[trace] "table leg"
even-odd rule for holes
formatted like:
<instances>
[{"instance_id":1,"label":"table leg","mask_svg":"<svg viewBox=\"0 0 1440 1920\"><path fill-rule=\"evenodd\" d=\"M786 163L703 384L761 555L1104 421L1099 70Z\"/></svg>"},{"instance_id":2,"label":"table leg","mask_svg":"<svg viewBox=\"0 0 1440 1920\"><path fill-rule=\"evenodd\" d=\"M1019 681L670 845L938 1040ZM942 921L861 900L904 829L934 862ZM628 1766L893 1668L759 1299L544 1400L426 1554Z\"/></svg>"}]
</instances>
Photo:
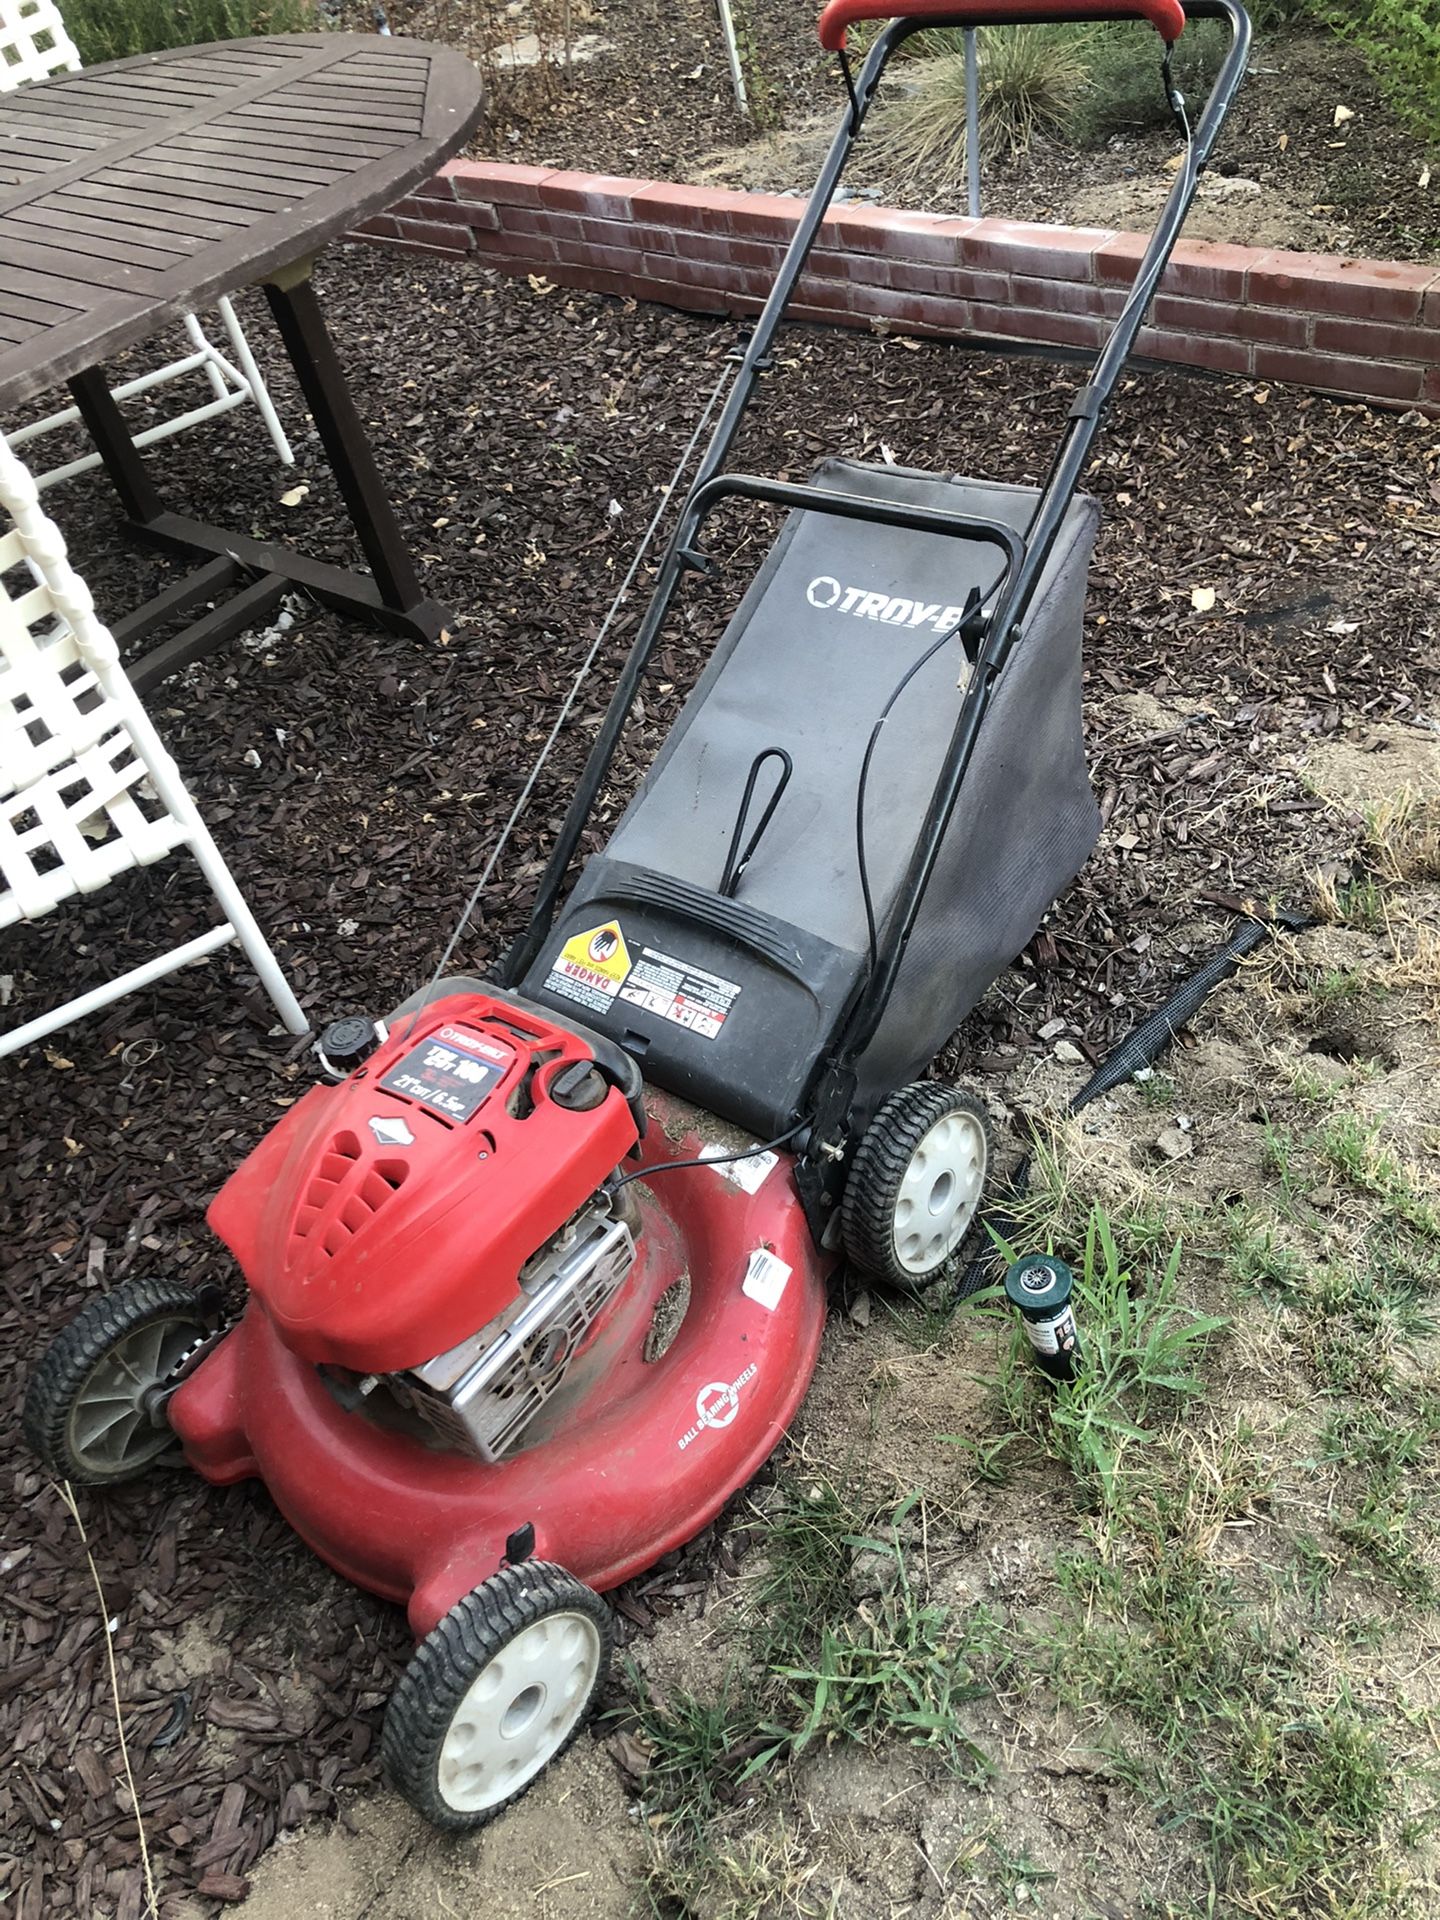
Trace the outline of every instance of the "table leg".
<instances>
[{"instance_id":1,"label":"table leg","mask_svg":"<svg viewBox=\"0 0 1440 1920\"><path fill-rule=\"evenodd\" d=\"M382 599L388 608L412 614L425 604L414 566L389 500L331 340L306 262L265 283L264 291Z\"/></svg>"},{"instance_id":2,"label":"table leg","mask_svg":"<svg viewBox=\"0 0 1440 1920\"><path fill-rule=\"evenodd\" d=\"M68 381L69 389L128 519L141 526L159 518L165 509L100 368L90 368Z\"/></svg>"},{"instance_id":3,"label":"table leg","mask_svg":"<svg viewBox=\"0 0 1440 1920\"><path fill-rule=\"evenodd\" d=\"M290 549L196 521L167 509L99 367L75 376L68 385L133 532L149 543L205 565L190 580L176 583L121 622L127 640L147 638L219 585L217 562L230 568L234 594L177 636L153 648L129 669L142 691L233 638L240 626L264 617L292 590L301 590L335 611L413 638L434 639L450 621L445 609L424 595L328 335L306 263L265 289L371 571L370 576L309 558Z\"/></svg>"}]
</instances>

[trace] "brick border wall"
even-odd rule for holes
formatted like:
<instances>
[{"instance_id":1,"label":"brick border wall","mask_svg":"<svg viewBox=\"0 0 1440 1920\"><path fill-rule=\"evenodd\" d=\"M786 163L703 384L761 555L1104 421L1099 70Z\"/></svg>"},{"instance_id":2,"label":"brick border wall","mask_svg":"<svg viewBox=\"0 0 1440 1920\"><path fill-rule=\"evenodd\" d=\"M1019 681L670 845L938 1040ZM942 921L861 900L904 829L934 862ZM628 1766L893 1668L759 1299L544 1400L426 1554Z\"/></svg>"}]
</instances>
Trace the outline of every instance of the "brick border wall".
<instances>
[{"instance_id":1,"label":"brick border wall","mask_svg":"<svg viewBox=\"0 0 1440 1920\"><path fill-rule=\"evenodd\" d=\"M803 204L791 198L457 159L412 195L357 229L361 237L413 249L468 254L486 265L592 291L629 296L705 313L752 314L762 303ZM1184 241L1176 250L1136 349L1150 358L1307 386L1339 395L1440 411L1440 267ZM827 217L790 311L798 318L935 336L965 335L1085 349L1099 346L1106 318L1117 313L1146 241L1144 235L909 213L844 202Z\"/></svg>"}]
</instances>

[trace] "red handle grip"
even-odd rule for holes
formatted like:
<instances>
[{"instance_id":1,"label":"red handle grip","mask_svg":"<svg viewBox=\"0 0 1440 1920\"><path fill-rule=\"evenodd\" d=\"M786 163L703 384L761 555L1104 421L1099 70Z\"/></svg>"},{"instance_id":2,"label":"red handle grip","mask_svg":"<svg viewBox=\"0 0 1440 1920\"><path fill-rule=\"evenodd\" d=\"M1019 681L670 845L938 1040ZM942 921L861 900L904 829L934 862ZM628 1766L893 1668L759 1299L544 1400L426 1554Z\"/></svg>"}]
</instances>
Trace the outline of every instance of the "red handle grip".
<instances>
[{"instance_id":1,"label":"red handle grip","mask_svg":"<svg viewBox=\"0 0 1440 1920\"><path fill-rule=\"evenodd\" d=\"M1062 9L1067 20L1132 16L1150 21L1168 45L1176 42L1186 23L1181 0L829 0L818 18L818 36L823 47L832 52L844 49L847 25L861 20L898 18L935 21L960 26L967 24L967 15L989 25L1052 21Z\"/></svg>"}]
</instances>

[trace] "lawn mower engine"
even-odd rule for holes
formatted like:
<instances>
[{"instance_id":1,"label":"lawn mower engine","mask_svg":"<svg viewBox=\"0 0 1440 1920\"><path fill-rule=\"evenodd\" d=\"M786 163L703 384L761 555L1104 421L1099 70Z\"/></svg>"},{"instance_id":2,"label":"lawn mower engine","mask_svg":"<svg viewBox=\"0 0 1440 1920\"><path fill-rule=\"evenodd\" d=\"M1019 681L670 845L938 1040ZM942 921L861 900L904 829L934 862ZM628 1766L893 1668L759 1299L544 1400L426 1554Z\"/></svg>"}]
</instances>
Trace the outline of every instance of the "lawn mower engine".
<instances>
[{"instance_id":1,"label":"lawn mower engine","mask_svg":"<svg viewBox=\"0 0 1440 1920\"><path fill-rule=\"evenodd\" d=\"M449 996L417 1014L399 1015L389 1036L369 1020L338 1021L321 1044L338 1085L314 1089L239 1168L211 1207L211 1224L232 1249L286 1348L313 1364L340 1406L443 1448L495 1463L515 1447L569 1375L635 1261L639 1213L626 1190L613 1191L620 1163L637 1145L644 1126L639 1073L629 1058L511 1000Z\"/></svg>"},{"instance_id":2,"label":"lawn mower engine","mask_svg":"<svg viewBox=\"0 0 1440 1920\"><path fill-rule=\"evenodd\" d=\"M771 1152L737 1166L712 1158L737 1144L716 1117L643 1082L636 1061L612 1041L526 999L462 978L400 1008L385 1025L351 1018L327 1029L319 1052L329 1081L306 1092L233 1174L212 1203L208 1220L241 1265L250 1293L242 1318L219 1338L197 1322L194 1294L153 1280L71 1329L36 1391L29 1431L55 1454L64 1435L110 1427L111 1397L89 1412L91 1382L111 1396L109 1367L145 1374L152 1404L197 1471L218 1485L258 1476L298 1534L345 1577L403 1605L424 1644L450 1635L477 1593L538 1596L563 1614L557 1581L591 1622L608 1618L597 1597L694 1535L767 1458L802 1396L819 1348L830 1259L815 1246L795 1194L792 1156ZM121 1439L66 1461L90 1482L128 1477L166 1438L127 1410Z\"/></svg>"}]
</instances>

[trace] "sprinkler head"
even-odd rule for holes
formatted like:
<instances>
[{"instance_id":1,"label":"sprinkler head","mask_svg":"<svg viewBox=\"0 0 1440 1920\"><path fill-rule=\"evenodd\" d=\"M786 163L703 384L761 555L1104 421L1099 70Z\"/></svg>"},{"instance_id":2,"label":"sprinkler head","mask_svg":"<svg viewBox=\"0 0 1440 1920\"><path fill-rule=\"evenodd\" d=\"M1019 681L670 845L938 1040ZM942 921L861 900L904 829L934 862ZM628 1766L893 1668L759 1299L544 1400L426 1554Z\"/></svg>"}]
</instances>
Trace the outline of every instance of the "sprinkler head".
<instances>
[{"instance_id":1,"label":"sprinkler head","mask_svg":"<svg viewBox=\"0 0 1440 1920\"><path fill-rule=\"evenodd\" d=\"M1063 1262L1049 1254L1026 1256L1012 1264L1004 1282L1007 1296L1018 1310L1037 1364L1049 1377L1061 1381L1074 1380L1081 1352L1071 1298L1074 1284L1073 1271Z\"/></svg>"}]
</instances>

